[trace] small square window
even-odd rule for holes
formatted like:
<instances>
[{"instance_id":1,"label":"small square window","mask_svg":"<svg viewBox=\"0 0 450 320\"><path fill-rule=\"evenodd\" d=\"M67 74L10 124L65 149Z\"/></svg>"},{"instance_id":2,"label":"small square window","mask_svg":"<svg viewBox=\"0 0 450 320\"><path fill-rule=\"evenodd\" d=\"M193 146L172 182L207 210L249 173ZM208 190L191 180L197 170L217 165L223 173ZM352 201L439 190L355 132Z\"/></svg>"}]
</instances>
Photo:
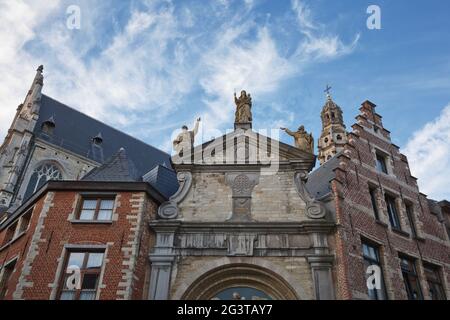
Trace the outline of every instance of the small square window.
<instances>
[{"instance_id":1,"label":"small square window","mask_svg":"<svg viewBox=\"0 0 450 320\"><path fill-rule=\"evenodd\" d=\"M81 220L88 220L109 221L112 219L112 215L114 206L114 198L84 198L80 207L79 218Z\"/></svg>"},{"instance_id":2,"label":"small square window","mask_svg":"<svg viewBox=\"0 0 450 320\"><path fill-rule=\"evenodd\" d=\"M425 274L429 289L429 294L432 300L446 300L446 297L440 274L440 267L429 264L424 264L424 268Z\"/></svg>"},{"instance_id":3,"label":"small square window","mask_svg":"<svg viewBox=\"0 0 450 320\"><path fill-rule=\"evenodd\" d=\"M377 200L376 192L377 192L375 188L369 187L369 190L371 201L373 212L376 219L379 220L379 213L378 209Z\"/></svg>"},{"instance_id":4,"label":"small square window","mask_svg":"<svg viewBox=\"0 0 450 320\"><path fill-rule=\"evenodd\" d=\"M393 229L401 230L400 220L398 214L397 208L394 197L387 195L385 195L385 200L387 208L389 220L390 224Z\"/></svg>"},{"instance_id":5,"label":"small square window","mask_svg":"<svg viewBox=\"0 0 450 320\"><path fill-rule=\"evenodd\" d=\"M62 277L61 289L59 297L62 300L94 300L96 297L104 255L104 252L79 252L75 251L69 253L66 265L66 272ZM78 288L72 286L69 288L67 283L72 272L69 271L75 266L79 268L79 278L80 284Z\"/></svg>"},{"instance_id":6,"label":"small square window","mask_svg":"<svg viewBox=\"0 0 450 320\"><path fill-rule=\"evenodd\" d=\"M415 220L413 207L411 204L405 203L406 211L407 216L411 231L413 237L417 237L417 233L415 224Z\"/></svg>"},{"instance_id":7,"label":"small square window","mask_svg":"<svg viewBox=\"0 0 450 320\"><path fill-rule=\"evenodd\" d=\"M376 155L376 167L378 171L383 173L388 174L386 162L386 157L383 155L377 152Z\"/></svg>"},{"instance_id":8,"label":"small square window","mask_svg":"<svg viewBox=\"0 0 450 320\"><path fill-rule=\"evenodd\" d=\"M4 300L7 291L9 282L14 271L17 260L18 259L16 259L11 262L7 264L3 267L3 272L2 276L0 280L0 300Z\"/></svg>"},{"instance_id":9,"label":"small square window","mask_svg":"<svg viewBox=\"0 0 450 320\"><path fill-rule=\"evenodd\" d=\"M423 300L422 293L417 273L415 264L415 260L405 257L400 256L401 262L401 267L405 288L409 300Z\"/></svg>"},{"instance_id":10,"label":"small square window","mask_svg":"<svg viewBox=\"0 0 450 320\"><path fill-rule=\"evenodd\" d=\"M21 221L20 226L19 233L25 232L28 229L32 214L32 210L30 210L21 217Z\"/></svg>"},{"instance_id":11,"label":"small square window","mask_svg":"<svg viewBox=\"0 0 450 320\"><path fill-rule=\"evenodd\" d=\"M382 268L379 251L378 247L364 241L362 241L363 257L365 268L365 272L371 266L375 265L378 266L381 272L380 277L380 289L368 289L368 294L370 299L375 300L382 300L387 299L386 291L384 281Z\"/></svg>"}]
</instances>

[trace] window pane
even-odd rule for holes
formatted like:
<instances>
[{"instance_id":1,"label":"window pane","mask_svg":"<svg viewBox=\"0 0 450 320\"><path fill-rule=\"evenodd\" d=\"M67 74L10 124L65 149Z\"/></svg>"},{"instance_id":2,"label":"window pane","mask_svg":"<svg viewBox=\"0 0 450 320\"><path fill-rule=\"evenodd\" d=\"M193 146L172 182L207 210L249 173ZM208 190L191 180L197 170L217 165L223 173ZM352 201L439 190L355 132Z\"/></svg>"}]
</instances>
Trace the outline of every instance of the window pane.
<instances>
[{"instance_id":1,"label":"window pane","mask_svg":"<svg viewBox=\"0 0 450 320\"><path fill-rule=\"evenodd\" d=\"M373 189L371 189L369 190L370 194L372 207L374 214L375 218L378 219L379 219L378 209L377 205L376 196L375 192L377 192Z\"/></svg>"},{"instance_id":2,"label":"window pane","mask_svg":"<svg viewBox=\"0 0 450 320\"><path fill-rule=\"evenodd\" d=\"M100 207L100 209L108 209L112 210L114 205L114 200L110 199L108 200L101 200Z\"/></svg>"},{"instance_id":3,"label":"window pane","mask_svg":"<svg viewBox=\"0 0 450 320\"><path fill-rule=\"evenodd\" d=\"M369 256L369 249L367 245L365 244L363 244L363 252L364 256Z\"/></svg>"},{"instance_id":4,"label":"window pane","mask_svg":"<svg viewBox=\"0 0 450 320\"><path fill-rule=\"evenodd\" d=\"M92 291L90 290L86 291L82 290L80 294L80 300L95 300L96 291Z\"/></svg>"},{"instance_id":5,"label":"window pane","mask_svg":"<svg viewBox=\"0 0 450 320\"><path fill-rule=\"evenodd\" d=\"M82 286L82 290L87 289L95 290L97 286L98 276L100 275L96 274L91 274L89 273L84 275L83 280Z\"/></svg>"},{"instance_id":6,"label":"window pane","mask_svg":"<svg viewBox=\"0 0 450 320\"><path fill-rule=\"evenodd\" d=\"M381 172L387 173L387 169L385 159L382 155L377 154L376 159L377 170Z\"/></svg>"},{"instance_id":7,"label":"window pane","mask_svg":"<svg viewBox=\"0 0 450 320\"><path fill-rule=\"evenodd\" d=\"M74 266L76 266L80 268L81 269L83 264L85 253L77 252L73 252L71 253L69 258L67 267Z\"/></svg>"},{"instance_id":8,"label":"window pane","mask_svg":"<svg viewBox=\"0 0 450 320\"><path fill-rule=\"evenodd\" d=\"M80 214L80 220L93 220L95 211L93 210L87 210L83 209Z\"/></svg>"},{"instance_id":9,"label":"window pane","mask_svg":"<svg viewBox=\"0 0 450 320\"><path fill-rule=\"evenodd\" d=\"M391 225L393 228L400 229L400 225L399 221L396 207L395 203L395 199L387 195L386 195L385 199L387 207L389 218Z\"/></svg>"},{"instance_id":10,"label":"window pane","mask_svg":"<svg viewBox=\"0 0 450 320\"><path fill-rule=\"evenodd\" d=\"M88 259L87 266L88 270L90 268L100 268L102 264L103 258L103 253L90 253Z\"/></svg>"},{"instance_id":11,"label":"window pane","mask_svg":"<svg viewBox=\"0 0 450 320\"><path fill-rule=\"evenodd\" d=\"M111 220L112 212L111 210L99 210L97 220L102 220L106 221Z\"/></svg>"},{"instance_id":12,"label":"window pane","mask_svg":"<svg viewBox=\"0 0 450 320\"><path fill-rule=\"evenodd\" d=\"M84 209L88 209L95 210L97 204L97 200L85 200L84 199L82 208Z\"/></svg>"},{"instance_id":13,"label":"window pane","mask_svg":"<svg viewBox=\"0 0 450 320\"><path fill-rule=\"evenodd\" d=\"M65 290L61 292L60 300L74 300L75 296L75 291Z\"/></svg>"},{"instance_id":14,"label":"window pane","mask_svg":"<svg viewBox=\"0 0 450 320\"><path fill-rule=\"evenodd\" d=\"M414 213L412 209L411 205L406 205L406 210L408 221L410 225L412 235L415 236L417 235L415 226L414 221L413 213L414 215Z\"/></svg>"}]
</instances>

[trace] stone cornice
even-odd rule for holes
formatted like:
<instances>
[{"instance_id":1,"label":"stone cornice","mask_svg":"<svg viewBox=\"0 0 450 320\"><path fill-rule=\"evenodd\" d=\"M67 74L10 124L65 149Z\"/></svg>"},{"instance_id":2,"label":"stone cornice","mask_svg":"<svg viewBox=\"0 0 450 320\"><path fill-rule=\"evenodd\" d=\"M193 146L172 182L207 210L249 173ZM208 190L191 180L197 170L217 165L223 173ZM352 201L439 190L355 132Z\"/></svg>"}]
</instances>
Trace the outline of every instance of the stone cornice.
<instances>
[{"instance_id":1,"label":"stone cornice","mask_svg":"<svg viewBox=\"0 0 450 320\"><path fill-rule=\"evenodd\" d=\"M171 230L186 233L207 233L212 232L216 233L221 232L241 232L245 231L252 232L277 233L311 233L315 232L328 233L334 229L335 225L333 222L325 221L310 221L308 220L297 222L290 221L286 222L260 222L256 221L250 222L199 222L176 220L154 220L149 223L149 226L156 231Z\"/></svg>"}]
</instances>

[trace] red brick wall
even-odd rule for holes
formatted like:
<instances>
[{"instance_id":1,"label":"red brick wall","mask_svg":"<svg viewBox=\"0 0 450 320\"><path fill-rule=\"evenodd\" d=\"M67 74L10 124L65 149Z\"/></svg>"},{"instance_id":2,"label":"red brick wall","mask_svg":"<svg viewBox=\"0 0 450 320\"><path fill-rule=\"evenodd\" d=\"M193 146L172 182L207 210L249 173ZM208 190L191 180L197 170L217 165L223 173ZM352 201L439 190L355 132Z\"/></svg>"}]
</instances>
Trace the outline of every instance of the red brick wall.
<instances>
[{"instance_id":1,"label":"red brick wall","mask_svg":"<svg viewBox=\"0 0 450 320\"><path fill-rule=\"evenodd\" d=\"M406 299L406 293L401 275L398 254L404 253L417 259L421 288L426 299L430 297L422 268L424 260L441 266L448 285L450 281L450 244L443 224L429 210L426 197L419 193L415 177L411 176L406 157L400 153L398 147L391 143L389 131L382 127L381 117L376 113L372 104L366 101L361 108L361 113L357 118L358 123L352 126L353 130L349 135L349 141L340 157L341 164L336 171L336 179L332 182L336 211L337 228L335 244L336 260L335 274L338 299L350 299L367 298L367 292L361 244L361 236L379 245L387 291L389 299ZM401 209L399 213L403 233L394 232L389 224L384 198L385 192L396 196ZM375 168L375 148L388 155L388 166L393 175L378 173ZM413 239L403 204L404 200L408 201L413 207L416 228L420 239ZM378 189L378 207L382 222L377 222L374 216L369 191L369 183ZM374 122L378 128L378 134L373 131Z\"/></svg>"},{"instance_id":2,"label":"red brick wall","mask_svg":"<svg viewBox=\"0 0 450 320\"><path fill-rule=\"evenodd\" d=\"M24 257L28 251L30 244L32 235L36 227L37 222L41 211L43 206L44 198L45 197L41 197L34 205L33 213L32 215L27 232L16 239L7 246L3 246L0 250L0 265L3 266L3 265L16 257L18 258L15 266L15 270L11 276L6 294L5 299L11 299L19 279L20 273L22 269L24 261ZM0 232L0 244L3 244L7 231L7 229Z\"/></svg>"},{"instance_id":3,"label":"red brick wall","mask_svg":"<svg viewBox=\"0 0 450 320\"><path fill-rule=\"evenodd\" d=\"M146 273L148 269L148 253L152 236L148 227L149 218L154 217L157 208L156 204L143 192L119 192L116 198L116 208L117 220L109 224L75 224L68 220L79 198L78 193L74 191L56 191L46 217L43 220L43 227L40 234L36 226L39 216L43 214L45 195L39 199L33 213L31 227L26 235L16 241L8 248L0 252L0 262L19 253L20 257L16 270L10 282L7 299L13 298L13 291L17 289L16 298L29 299L50 299L52 291L56 292L52 287L57 277L57 269L64 259L63 255L64 245L107 245L99 299L142 299L145 295L144 288ZM33 234L38 238L36 243L37 255L33 258L34 250L30 250L30 244ZM31 269L28 275L23 269L25 257ZM124 284L131 274L131 285ZM125 294L124 290L129 292L129 296ZM4 236L2 231L0 238Z\"/></svg>"}]
</instances>

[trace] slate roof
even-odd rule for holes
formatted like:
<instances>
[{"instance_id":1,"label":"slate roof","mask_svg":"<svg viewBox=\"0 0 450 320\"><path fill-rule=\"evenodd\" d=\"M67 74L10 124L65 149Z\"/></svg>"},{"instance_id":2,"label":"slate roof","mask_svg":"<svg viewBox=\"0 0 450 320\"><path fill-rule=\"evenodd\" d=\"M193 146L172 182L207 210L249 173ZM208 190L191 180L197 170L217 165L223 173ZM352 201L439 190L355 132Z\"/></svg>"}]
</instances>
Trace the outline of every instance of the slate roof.
<instances>
[{"instance_id":1,"label":"slate roof","mask_svg":"<svg viewBox=\"0 0 450 320\"><path fill-rule=\"evenodd\" d=\"M338 156L341 154L339 153L333 157L318 168L309 174L308 179L306 186L312 196L316 198L320 198L331 192L330 181L335 178L334 168L338 168L339 162Z\"/></svg>"},{"instance_id":2,"label":"slate roof","mask_svg":"<svg viewBox=\"0 0 450 320\"><path fill-rule=\"evenodd\" d=\"M143 181L137 170L132 160L128 157L125 149L121 148L116 154L99 167L96 168L89 172L82 180L86 181L121 182L128 182Z\"/></svg>"},{"instance_id":3,"label":"slate roof","mask_svg":"<svg viewBox=\"0 0 450 320\"><path fill-rule=\"evenodd\" d=\"M0 205L0 217L5 213L7 212L8 208L7 206Z\"/></svg>"},{"instance_id":4,"label":"slate roof","mask_svg":"<svg viewBox=\"0 0 450 320\"><path fill-rule=\"evenodd\" d=\"M176 192L178 188L178 183L177 176L175 171L162 165L158 165L153 169L145 175L143 177L143 181L148 182L156 188L165 196L168 198Z\"/></svg>"},{"instance_id":5,"label":"slate roof","mask_svg":"<svg viewBox=\"0 0 450 320\"><path fill-rule=\"evenodd\" d=\"M35 135L40 138L71 151L82 156L87 157L100 163L104 163L104 160L111 158L121 147L125 148L130 159L132 159L140 176L141 176L153 169L156 165L160 164L171 165L170 159L170 155L160 150L92 118L74 109L43 94L41 99L41 103L38 121L34 131ZM52 137L42 133L42 123L53 117L55 126ZM100 133L104 142L101 143L101 151L100 153L97 146L92 143L92 139Z\"/></svg>"}]
</instances>

